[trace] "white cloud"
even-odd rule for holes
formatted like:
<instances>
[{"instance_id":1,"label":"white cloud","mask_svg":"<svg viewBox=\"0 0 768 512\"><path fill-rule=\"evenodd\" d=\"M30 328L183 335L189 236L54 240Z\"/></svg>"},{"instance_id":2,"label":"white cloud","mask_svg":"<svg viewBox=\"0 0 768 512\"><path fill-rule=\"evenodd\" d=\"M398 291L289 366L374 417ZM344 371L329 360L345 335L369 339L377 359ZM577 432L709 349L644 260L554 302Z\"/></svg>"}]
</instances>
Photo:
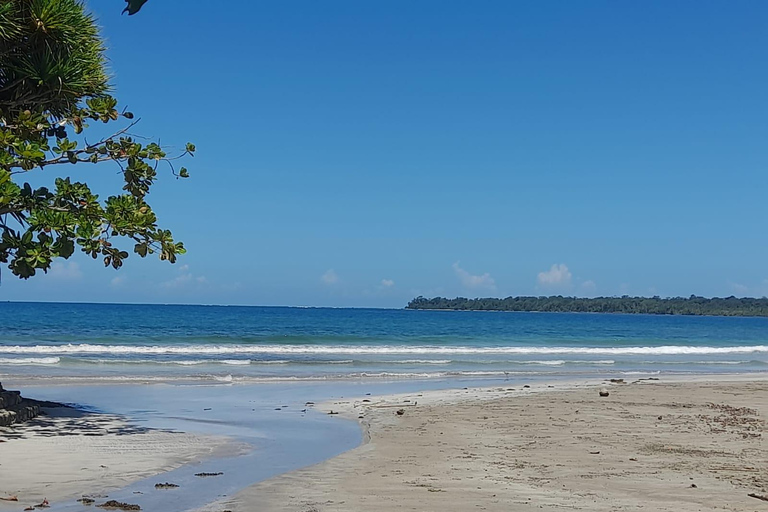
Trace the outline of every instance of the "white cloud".
<instances>
[{"instance_id":1,"label":"white cloud","mask_svg":"<svg viewBox=\"0 0 768 512\"><path fill-rule=\"evenodd\" d=\"M481 275L473 275L460 267L459 262L455 262L452 266L457 277L465 288L474 290L479 289L495 290L496 286L494 280L488 272Z\"/></svg>"},{"instance_id":2,"label":"white cloud","mask_svg":"<svg viewBox=\"0 0 768 512\"><path fill-rule=\"evenodd\" d=\"M339 276L333 269L329 269L320 277L321 281L325 284L330 285L336 284L339 280Z\"/></svg>"},{"instance_id":3,"label":"white cloud","mask_svg":"<svg viewBox=\"0 0 768 512\"><path fill-rule=\"evenodd\" d=\"M178 268L179 275L178 275L173 279L165 281L160 283L160 287L167 289L176 289L189 287L191 285L200 285L206 283L207 281L206 277L202 276L197 276L192 273L189 266L185 264Z\"/></svg>"},{"instance_id":4,"label":"white cloud","mask_svg":"<svg viewBox=\"0 0 768 512\"><path fill-rule=\"evenodd\" d=\"M81 279L83 275L78 263L72 261L64 262L57 260L52 263L48 273L51 277L55 279L72 281Z\"/></svg>"},{"instance_id":5,"label":"white cloud","mask_svg":"<svg viewBox=\"0 0 768 512\"><path fill-rule=\"evenodd\" d=\"M750 291L748 287L742 284L734 282L728 282L729 286L733 294L742 296L746 295Z\"/></svg>"},{"instance_id":6,"label":"white cloud","mask_svg":"<svg viewBox=\"0 0 768 512\"><path fill-rule=\"evenodd\" d=\"M119 287L123 285L126 281L126 277L122 276L116 276L110 281L110 285L113 287Z\"/></svg>"},{"instance_id":7,"label":"white cloud","mask_svg":"<svg viewBox=\"0 0 768 512\"><path fill-rule=\"evenodd\" d=\"M382 279L381 282L381 286L387 288L393 287L395 284L395 282L391 279Z\"/></svg>"},{"instance_id":8,"label":"white cloud","mask_svg":"<svg viewBox=\"0 0 768 512\"><path fill-rule=\"evenodd\" d=\"M550 269L550 270L539 273L537 279L539 285L543 287L558 288L565 288L570 287L572 280L572 275L568 268L565 264L553 264Z\"/></svg>"}]
</instances>

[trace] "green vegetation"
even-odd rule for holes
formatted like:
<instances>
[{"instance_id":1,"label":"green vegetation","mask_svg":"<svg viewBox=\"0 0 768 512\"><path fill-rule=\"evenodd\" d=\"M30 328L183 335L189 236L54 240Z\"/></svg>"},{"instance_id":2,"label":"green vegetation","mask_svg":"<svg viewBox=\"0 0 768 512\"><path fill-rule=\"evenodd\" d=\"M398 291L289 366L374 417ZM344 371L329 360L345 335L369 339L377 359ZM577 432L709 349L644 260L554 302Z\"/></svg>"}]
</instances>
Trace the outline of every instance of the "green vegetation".
<instances>
[{"instance_id":1,"label":"green vegetation","mask_svg":"<svg viewBox=\"0 0 768 512\"><path fill-rule=\"evenodd\" d=\"M584 298L559 296L539 297L478 298L474 299L462 298L449 299L440 297L430 299L422 297L418 297L409 302L405 309L424 310L500 311L537 312L611 313L668 315L727 316L768 316L768 298L738 298L733 296L725 298L706 298L692 295L688 298L632 297L627 296L617 297Z\"/></svg>"},{"instance_id":2,"label":"green vegetation","mask_svg":"<svg viewBox=\"0 0 768 512\"><path fill-rule=\"evenodd\" d=\"M77 247L94 259L102 258L104 265L119 269L130 254L117 246L131 243L133 252L142 257L155 253L172 264L185 250L183 244L174 240L170 231L158 227L156 215L145 199L157 176L158 164L163 161L177 178L188 177L185 167L175 168L171 160L195 153L195 146L189 143L172 158L155 142L138 141L129 133L137 122L132 113L117 108L118 101L110 96L105 65L104 44L94 20L79 0L0 0L0 262L6 263L14 275L25 279L35 275L39 269L46 273L55 258L69 258ZM124 192L101 201L85 183L74 181L68 176L46 176L53 168L65 172L75 166L95 165L109 161L122 178ZM124 126L108 136L102 128L88 140L84 136L89 123L107 124L122 120ZM34 171L48 171L39 176L52 182L53 186L35 188L19 179Z\"/></svg>"}]
</instances>

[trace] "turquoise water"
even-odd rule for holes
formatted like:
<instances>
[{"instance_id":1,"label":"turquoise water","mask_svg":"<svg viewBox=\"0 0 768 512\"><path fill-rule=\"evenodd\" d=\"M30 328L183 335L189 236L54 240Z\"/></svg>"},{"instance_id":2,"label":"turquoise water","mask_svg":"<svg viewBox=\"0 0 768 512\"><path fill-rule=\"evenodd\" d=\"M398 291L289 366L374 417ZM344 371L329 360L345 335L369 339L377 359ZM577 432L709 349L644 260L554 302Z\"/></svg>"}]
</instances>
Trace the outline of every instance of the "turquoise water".
<instances>
[{"instance_id":1,"label":"turquoise water","mask_svg":"<svg viewBox=\"0 0 768 512\"><path fill-rule=\"evenodd\" d=\"M139 426L230 436L255 448L245 455L187 465L166 474L142 480L110 494L110 498L140 503L145 510L188 511L278 473L313 464L358 445L362 436L356 424L308 410L306 403L382 394L487 385L513 386L626 375L677 373L742 373L768 370L768 318L672 317L619 315L456 312L390 310L188 306L0 303L0 381L35 398L68 402L93 410L121 414ZM153 491L156 481L174 481L185 487L184 497L174 500L174 494ZM196 471L225 471L220 479L202 482L193 476ZM53 511L81 510L79 502L54 504ZM83 378L108 382L90 387ZM150 381L155 385L133 385Z\"/></svg>"},{"instance_id":2,"label":"turquoise water","mask_svg":"<svg viewBox=\"0 0 768 512\"><path fill-rule=\"evenodd\" d=\"M0 375L42 376L68 378L88 377L113 380L143 378L231 381L379 378L389 379L467 377L474 378L541 374L584 375L614 373L747 372L768 370L768 318L681 317L663 316L538 313L510 313L261 307L16 303L0 303Z\"/></svg>"}]
</instances>

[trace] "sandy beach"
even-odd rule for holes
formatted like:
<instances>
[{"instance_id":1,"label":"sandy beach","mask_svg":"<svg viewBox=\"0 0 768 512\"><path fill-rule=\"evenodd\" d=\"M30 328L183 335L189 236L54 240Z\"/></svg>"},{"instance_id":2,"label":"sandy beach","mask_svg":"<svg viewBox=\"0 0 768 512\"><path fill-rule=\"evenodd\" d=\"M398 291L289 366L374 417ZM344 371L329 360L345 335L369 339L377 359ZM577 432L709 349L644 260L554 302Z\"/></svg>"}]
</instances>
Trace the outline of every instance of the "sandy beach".
<instances>
[{"instance_id":1,"label":"sandy beach","mask_svg":"<svg viewBox=\"0 0 768 512\"><path fill-rule=\"evenodd\" d=\"M214 456L226 456L242 448L224 437L199 435L142 428L128 423L124 418L114 415L90 413L65 407L45 408L45 414L27 423L0 429L0 499L0 510L18 510L48 500L51 504L101 494L121 488L139 479L173 469L184 464ZM18 498L18 502L3 500L14 496Z\"/></svg>"},{"instance_id":2,"label":"sandy beach","mask_svg":"<svg viewBox=\"0 0 768 512\"><path fill-rule=\"evenodd\" d=\"M565 390L545 386L441 391L325 404L327 409L360 419L368 434L368 441L358 448L323 463L263 482L202 510L242 512L259 510L295 512L357 511L576 510L603 511L632 510L676 511L726 510L749 511L765 509L766 503L748 494L768 495L768 454L762 437L768 412L768 382L759 377L730 377L717 381L686 382L639 380L606 384L611 396L600 397L596 386Z\"/></svg>"}]
</instances>

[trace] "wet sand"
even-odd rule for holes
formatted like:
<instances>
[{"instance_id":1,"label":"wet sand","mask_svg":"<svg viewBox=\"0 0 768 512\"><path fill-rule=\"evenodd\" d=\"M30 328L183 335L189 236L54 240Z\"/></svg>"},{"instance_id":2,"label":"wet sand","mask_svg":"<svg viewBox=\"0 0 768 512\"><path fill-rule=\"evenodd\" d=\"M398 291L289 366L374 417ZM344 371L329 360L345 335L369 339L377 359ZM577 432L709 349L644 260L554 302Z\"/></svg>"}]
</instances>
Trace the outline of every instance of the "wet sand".
<instances>
[{"instance_id":1,"label":"wet sand","mask_svg":"<svg viewBox=\"0 0 768 512\"><path fill-rule=\"evenodd\" d=\"M85 495L96 495L119 488L146 477L173 469L187 463L232 452L239 448L224 437L196 435L143 428L132 425L119 416L84 412L76 409L56 407L44 409L46 414L26 423L0 429L0 511L10 510L17 511L42 502L46 498L53 506L59 502L77 499ZM16 495L18 502L1 500Z\"/></svg>"},{"instance_id":2,"label":"wet sand","mask_svg":"<svg viewBox=\"0 0 768 512\"><path fill-rule=\"evenodd\" d=\"M542 386L428 392L325 404L326 409L359 419L369 435L367 443L326 462L263 482L201 510L314 512L335 511L495 511L568 510L605 511L644 510L680 512L710 510L756 511L765 509L768 504L747 494L768 495L768 453L763 438L768 407L768 383L764 376L726 377L718 381L675 382L669 378L606 384L611 396L600 397L596 386L567 390Z\"/></svg>"}]
</instances>

